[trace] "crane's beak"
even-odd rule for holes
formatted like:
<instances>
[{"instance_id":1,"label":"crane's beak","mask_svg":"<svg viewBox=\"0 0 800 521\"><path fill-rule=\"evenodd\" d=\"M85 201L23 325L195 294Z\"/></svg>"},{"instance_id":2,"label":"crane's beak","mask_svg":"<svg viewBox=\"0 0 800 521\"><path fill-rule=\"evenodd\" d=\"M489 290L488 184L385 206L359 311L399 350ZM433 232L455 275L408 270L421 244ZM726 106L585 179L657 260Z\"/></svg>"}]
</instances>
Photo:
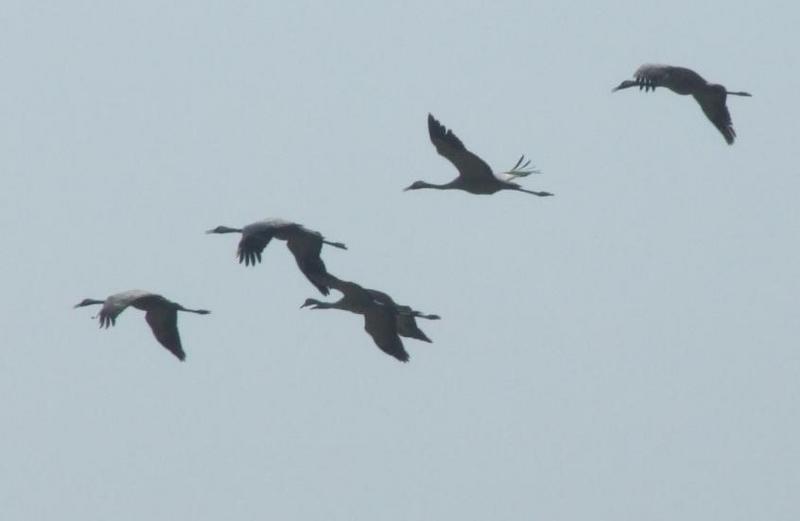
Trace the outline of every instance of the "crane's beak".
<instances>
[{"instance_id":1,"label":"crane's beak","mask_svg":"<svg viewBox=\"0 0 800 521\"><path fill-rule=\"evenodd\" d=\"M626 80L622 82L618 85L618 86L613 89L612 88L612 92L615 92L619 90L627 88L637 86L638 84L634 81L630 80Z\"/></svg>"}]
</instances>

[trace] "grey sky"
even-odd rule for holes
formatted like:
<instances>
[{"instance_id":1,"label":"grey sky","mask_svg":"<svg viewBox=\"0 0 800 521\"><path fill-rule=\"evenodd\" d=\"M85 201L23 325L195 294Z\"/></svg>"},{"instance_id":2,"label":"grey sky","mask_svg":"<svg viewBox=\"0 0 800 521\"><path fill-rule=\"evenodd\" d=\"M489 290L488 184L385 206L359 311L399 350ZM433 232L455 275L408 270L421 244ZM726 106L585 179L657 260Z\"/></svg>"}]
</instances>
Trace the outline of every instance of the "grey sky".
<instances>
[{"instance_id":1,"label":"grey sky","mask_svg":"<svg viewBox=\"0 0 800 521\"><path fill-rule=\"evenodd\" d=\"M5 247L0 364L1 417L0 518L19 520L326 519L795 520L800 514L798 305L800 301L797 173L798 9L794 3L605 2L600 4L497 2L318 3L314 2L6 2L0 11L0 170L0 219ZM237 237L203 235L216 224L239 226L270 215L298 221L351 248L323 250L329 270L444 318L422 326L435 343L405 342L412 361L404 366L377 350L354 314L297 309L314 292L282 244L269 245L261 265L247 270L233 259ZM402 193L413 180L448 182L456 172L429 144L425 119L429 111L495 168L510 168L523 152L545 173L522 181L527 188L555 192L553 199L506 192L487 197L428 191ZM728 100L739 141L729 148L692 99L668 93L609 92L645 61L692 67L707 79L755 96ZM180 364L154 341L140 311L129 310L107 331L98 331L90 309L71 310L72 303L130 288L148 289L212 315L179 317L187 362Z\"/></svg>"}]
</instances>

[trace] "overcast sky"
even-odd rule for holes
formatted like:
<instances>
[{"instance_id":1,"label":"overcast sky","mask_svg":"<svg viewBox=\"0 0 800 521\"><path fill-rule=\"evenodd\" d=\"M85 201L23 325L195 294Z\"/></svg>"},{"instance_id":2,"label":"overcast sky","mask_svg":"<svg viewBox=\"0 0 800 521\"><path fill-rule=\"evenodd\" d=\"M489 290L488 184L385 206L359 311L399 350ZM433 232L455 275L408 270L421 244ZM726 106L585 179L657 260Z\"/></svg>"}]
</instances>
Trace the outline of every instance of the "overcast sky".
<instances>
[{"instance_id":1,"label":"overcast sky","mask_svg":"<svg viewBox=\"0 0 800 521\"><path fill-rule=\"evenodd\" d=\"M674 2L394 2L58 2L6 0L0 10L0 220L5 250L0 357L0 518L12 520L202 520L239 519L340 520L796 520L800 515L800 364L797 134L799 77L797 3ZM328 269L444 319L420 324L435 343L404 342L412 360L403 365L375 348L356 314L298 309L307 297L321 297L298 271L283 242L268 245L261 266L245 268L234 257L238 237L203 234L216 225L240 226L267 217L295 220L350 248L322 250ZM485 196L435 191L402 192L415 179L444 184L457 173L427 139L426 116L430 112L497 170L510 168L523 152L545 173L522 180L525 188L554 192L552 199L511 192ZM646 61L681 65L752 97L727 100L739 139L729 147L689 96L610 90ZM93 308L71 309L76 302L134 288L156 291L184 305L212 309L211 316L183 315L179 321L187 362L181 363L155 342L141 312L130 308L111 329L98 331Z\"/></svg>"}]
</instances>

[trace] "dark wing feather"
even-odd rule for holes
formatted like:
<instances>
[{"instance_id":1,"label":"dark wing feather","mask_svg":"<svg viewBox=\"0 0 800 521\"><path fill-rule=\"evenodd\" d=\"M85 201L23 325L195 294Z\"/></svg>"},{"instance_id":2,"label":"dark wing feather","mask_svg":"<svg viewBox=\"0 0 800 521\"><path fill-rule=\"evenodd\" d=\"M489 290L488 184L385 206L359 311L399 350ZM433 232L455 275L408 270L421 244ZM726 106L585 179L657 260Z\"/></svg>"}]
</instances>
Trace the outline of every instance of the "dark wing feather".
<instances>
[{"instance_id":1,"label":"dark wing feather","mask_svg":"<svg viewBox=\"0 0 800 521\"><path fill-rule=\"evenodd\" d=\"M177 310L160 307L147 311L145 315L146 320L158 342L176 356L181 361L185 360L185 354L182 348L181 342L177 326Z\"/></svg>"},{"instance_id":2,"label":"dark wing feather","mask_svg":"<svg viewBox=\"0 0 800 521\"><path fill-rule=\"evenodd\" d=\"M263 233L243 234L242 238L239 243L237 253L240 263L244 262L246 266L254 265L261 262L262 253L272 238L271 234Z\"/></svg>"},{"instance_id":3,"label":"dark wing feather","mask_svg":"<svg viewBox=\"0 0 800 521\"><path fill-rule=\"evenodd\" d=\"M367 310L364 314L365 329L372 338L377 346L384 352L402 362L408 362L409 356L405 350L401 340L397 332L394 313L389 309L382 306L374 306Z\"/></svg>"},{"instance_id":4,"label":"dark wing feather","mask_svg":"<svg viewBox=\"0 0 800 521\"><path fill-rule=\"evenodd\" d=\"M694 97L700 105L704 113L712 123L722 134L728 144L733 145L736 135L732 124L732 120L728 109L726 105L726 99L727 95L723 92L695 94Z\"/></svg>"},{"instance_id":5,"label":"dark wing feather","mask_svg":"<svg viewBox=\"0 0 800 521\"><path fill-rule=\"evenodd\" d=\"M466 149L462 142L452 131L446 128L429 113L428 118L428 125L430 138L438 153L450 161L457 169L461 177L474 181L497 181L490 166L479 157Z\"/></svg>"},{"instance_id":6,"label":"dark wing feather","mask_svg":"<svg viewBox=\"0 0 800 521\"><path fill-rule=\"evenodd\" d=\"M706 81L697 73L690 69L683 67L653 64L645 64L638 69L634 74L637 83L641 89L649 90L659 86L667 88L677 93L685 95L697 91L706 85Z\"/></svg>"},{"instance_id":7,"label":"dark wing feather","mask_svg":"<svg viewBox=\"0 0 800 521\"><path fill-rule=\"evenodd\" d=\"M387 294L378 290L370 289L366 289L373 300L385 306L392 308L395 314L397 332L401 336L418 339L427 342L432 342L428 336L419 328L416 322L414 313L418 313L409 306L403 305L399 305Z\"/></svg>"},{"instance_id":8,"label":"dark wing feather","mask_svg":"<svg viewBox=\"0 0 800 521\"><path fill-rule=\"evenodd\" d=\"M300 270L313 285L324 295L328 295L330 291L328 286L329 276L325 265L320 256L322 245L322 239L321 235L312 233L298 233L291 236L287 241L287 246L293 255Z\"/></svg>"},{"instance_id":9,"label":"dark wing feather","mask_svg":"<svg viewBox=\"0 0 800 521\"><path fill-rule=\"evenodd\" d=\"M101 327L107 328L112 325L115 325L116 318L128 307L144 297L151 296L159 297L143 290L130 290L111 295L105 300L101 309L98 315Z\"/></svg>"},{"instance_id":10,"label":"dark wing feather","mask_svg":"<svg viewBox=\"0 0 800 521\"><path fill-rule=\"evenodd\" d=\"M430 343L433 341L420 329L413 315L402 313L398 313L396 316L396 323L398 334L405 337L412 338ZM402 305L398 310L404 311L411 312L411 308Z\"/></svg>"}]
</instances>

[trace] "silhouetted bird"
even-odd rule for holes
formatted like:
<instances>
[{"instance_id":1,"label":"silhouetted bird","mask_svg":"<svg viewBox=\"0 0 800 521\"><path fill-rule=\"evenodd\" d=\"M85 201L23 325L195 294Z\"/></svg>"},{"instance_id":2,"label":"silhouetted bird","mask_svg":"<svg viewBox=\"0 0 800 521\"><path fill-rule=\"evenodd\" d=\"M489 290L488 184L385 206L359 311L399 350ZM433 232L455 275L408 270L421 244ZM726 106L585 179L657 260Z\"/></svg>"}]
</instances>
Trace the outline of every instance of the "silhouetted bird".
<instances>
[{"instance_id":1,"label":"silhouetted bird","mask_svg":"<svg viewBox=\"0 0 800 521\"><path fill-rule=\"evenodd\" d=\"M682 95L692 95L699 104L705 115L722 134L728 144L733 145L736 135L726 103L727 95L745 96L750 97L751 93L727 91L723 85L709 83L698 74L687 68L665 65L647 64L640 67L634 74L634 80L625 80L613 90L614 92L623 89L638 86L640 90L653 90L657 87L664 87Z\"/></svg>"},{"instance_id":2,"label":"silhouetted bird","mask_svg":"<svg viewBox=\"0 0 800 521\"><path fill-rule=\"evenodd\" d=\"M177 326L177 312L182 311L205 315L211 313L207 310L199 309L189 309L169 300L158 294L140 290L131 290L112 295L103 300L85 299L74 306L75 308L93 305L103 305L98 315L101 329L115 324L116 317L129 306L146 311L145 318L158 342L182 361L185 359Z\"/></svg>"},{"instance_id":3,"label":"silhouetted bird","mask_svg":"<svg viewBox=\"0 0 800 521\"><path fill-rule=\"evenodd\" d=\"M417 326L415 318L440 319L438 315L425 314L406 306L398 305L385 293L364 288L357 284L330 276L329 286L343 293L342 299L335 302L324 302L311 298L307 299L301 307L310 306L314 309L340 309L364 316L364 327L379 348L387 354L403 362L407 362L409 357L399 336L404 336L430 342L432 341Z\"/></svg>"},{"instance_id":4,"label":"silhouetted bird","mask_svg":"<svg viewBox=\"0 0 800 521\"><path fill-rule=\"evenodd\" d=\"M520 158L514 168L501 174L507 177L502 178L494 174L491 168L479 157L467 149L456 135L438 122L430 113L428 119L428 126L430 138L438 153L450 161L457 169L459 173L458 177L448 183L439 185L429 183L425 181L416 181L404 190L413 190L426 188L439 189L457 189L476 194L493 194L501 190L511 190L523 192L543 197L553 195L552 193L527 190L510 180L540 172L534 169L524 169L530 165L530 161L523 163L524 155Z\"/></svg>"},{"instance_id":5,"label":"silhouetted bird","mask_svg":"<svg viewBox=\"0 0 800 521\"><path fill-rule=\"evenodd\" d=\"M238 245L237 254L240 262L248 266L261 262L262 252L270 241L274 238L287 241L287 246L293 255L299 268L310 282L324 295L329 295L329 289L326 284L327 272L325 265L320 256L323 243L342 249L347 249L343 243L328 241L318 232L309 229L299 224L279 219L268 219L247 225L242 228L232 228L224 226L219 226L206 232L219 234L228 233L241 233L242 237Z\"/></svg>"}]
</instances>

